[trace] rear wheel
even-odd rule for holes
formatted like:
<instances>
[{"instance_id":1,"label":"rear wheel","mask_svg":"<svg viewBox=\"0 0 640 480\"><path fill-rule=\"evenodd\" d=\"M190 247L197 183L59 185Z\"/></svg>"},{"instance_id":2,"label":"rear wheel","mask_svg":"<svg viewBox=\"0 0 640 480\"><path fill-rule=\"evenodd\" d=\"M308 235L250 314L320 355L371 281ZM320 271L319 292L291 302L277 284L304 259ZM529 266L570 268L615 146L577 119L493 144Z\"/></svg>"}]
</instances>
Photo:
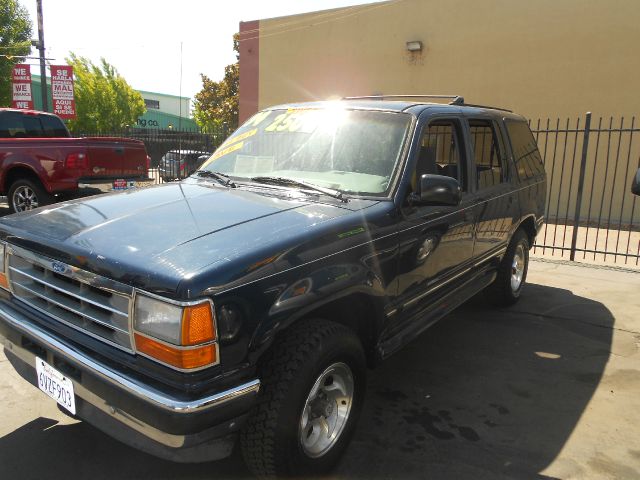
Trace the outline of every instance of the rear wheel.
<instances>
[{"instance_id":1,"label":"rear wheel","mask_svg":"<svg viewBox=\"0 0 640 480\"><path fill-rule=\"evenodd\" d=\"M519 298L526 280L529 260L529 250L530 246L528 236L524 230L518 229L514 235L500 264L495 281L485 290L486 296L491 303L498 306L507 306L515 304Z\"/></svg>"},{"instance_id":2,"label":"rear wheel","mask_svg":"<svg viewBox=\"0 0 640 480\"><path fill-rule=\"evenodd\" d=\"M8 194L8 200L9 206L12 212L21 212L29 210L52 203L54 197L48 193L46 191L38 181L23 179L18 179L11 184Z\"/></svg>"},{"instance_id":3,"label":"rear wheel","mask_svg":"<svg viewBox=\"0 0 640 480\"><path fill-rule=\"evenodd\" d=\"M347 446L356 424L364 397L366 368L363 350L359 340L350 329L332 322L321 320L305 320L285 334L262 362L260 399L241 435L241 447L246 464L253 473L259 477L316 475L328 471L337 463Z\"/></svg>"}]
</instances>

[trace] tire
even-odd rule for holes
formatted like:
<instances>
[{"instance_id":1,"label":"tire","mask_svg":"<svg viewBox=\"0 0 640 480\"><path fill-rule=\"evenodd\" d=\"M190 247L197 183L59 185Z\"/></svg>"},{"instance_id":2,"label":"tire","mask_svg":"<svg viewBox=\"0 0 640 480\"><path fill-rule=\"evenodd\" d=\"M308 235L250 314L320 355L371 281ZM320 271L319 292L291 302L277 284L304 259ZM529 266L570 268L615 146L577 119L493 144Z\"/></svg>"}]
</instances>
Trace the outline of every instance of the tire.
<instances>
[{"instance_id":1,"label":"tire","mask_svg":"<svg viewBox=\"0 0 640 480\"><path fill-rule=\"evenodd\" d=\"M339 460L351 438L364 401L366 373L365 358L361 342L350 329L336 323L318 319L302 321L290 328L261 361L261 389L260 398L240 436L240 445L245 462L252 473L261 478L271 478L275 476L315 476L329 471ZM324 427L331 435L321 435ZM340 414L345 416L345 421L340 421Z\"/></svg>"},{"instance_id":2,"label":"tire","mask_svg":"<svg viewBox=\"0 0 640 480\"><path fill-rule=\"evenodd\" d=\"M515 304L519 299L525 283L528 269L530 244L528 236L524 230L518 229L515 233L499 266L496 278L492 284L485 291L486 297L493 304L497 306L509 306Z\"/></svg>"},{"instance_id":3,"label":"tire","mask_svg":"<svg viewBox=\"0 0 640 480\"><path fill-rule=\"evenodd\" d=\"M10 210L15 213L31 210L35 208L53 203L54 197L47 192L38 181L23 179L18 179L11 184L8 193L8 201Z\"/></svg>"}]
</instances>

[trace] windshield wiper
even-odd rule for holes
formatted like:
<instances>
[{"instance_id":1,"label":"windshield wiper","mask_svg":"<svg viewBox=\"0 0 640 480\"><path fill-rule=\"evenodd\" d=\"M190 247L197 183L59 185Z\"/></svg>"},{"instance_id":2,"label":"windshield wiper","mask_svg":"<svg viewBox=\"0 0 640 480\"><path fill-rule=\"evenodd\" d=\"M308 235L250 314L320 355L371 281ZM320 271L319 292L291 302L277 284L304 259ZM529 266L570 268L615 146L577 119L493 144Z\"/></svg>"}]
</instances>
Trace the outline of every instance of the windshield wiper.
<instances>
[{"instance_id":1,"label":"windshield wiper","mask_svg":"<svg viewBox=\"0 0 640 480\"><path fill-rule=\"evenodd\" d=\"M212 178L216 180L223 185L234 188L236 187L236 184L232 181L230 177L219 172L215 172L207 170L198 170L194 173L201 177L207 177Z\"/></svg>"},{"instance_id":2,"label":"windshield wiper","mask_svg":"<svg viewBox=\"0 0 640 480\"><path fill-rule=\"evenodd\" d=\"M343 202L347 202L348 198L340 191L315 185L311 183L306 182L283 177L259 176L251 178L251 181L258 183L277 185L297 187L300 187L316 191L340 200Z\"/></svg>"}]
</instances>

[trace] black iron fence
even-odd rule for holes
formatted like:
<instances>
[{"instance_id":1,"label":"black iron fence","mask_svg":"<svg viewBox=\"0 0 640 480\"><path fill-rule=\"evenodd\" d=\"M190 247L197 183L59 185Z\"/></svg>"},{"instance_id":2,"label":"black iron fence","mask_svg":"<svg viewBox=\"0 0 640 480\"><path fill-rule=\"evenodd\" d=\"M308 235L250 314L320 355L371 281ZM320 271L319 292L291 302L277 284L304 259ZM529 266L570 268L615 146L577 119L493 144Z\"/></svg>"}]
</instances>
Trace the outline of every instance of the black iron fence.
<instances>
[{"instance_id":1,"label":"black iron fence","mask_svg":"<svg viewBox=\"0 0 640 480\"><path fill-rule=\"evenodd\" d=\"M212 153L230 134L225 127L205 133L197 130L191 131L186 130L177 131L169 130L147 129L130 128L117 131L95 133L91 132L72 132L73 136L125 137L144 141L148 155L151 157L151 168L157 169L163 156L170 151L180 150Z\"/></svg>"},{"instance_id":2,"label":"black iron fence","mask_svg":"<svg viewBox=\"0 0 640 480\"><path fill-rule=\"evenodd\" d=\"M638 198L631 194L630 186L635 173L640 166L640 143L638 139L640 128L636 127L635 117L629 119L599 118L595 121L588 112L583 119L579 118L574 121L556 119L538 120L530 123L540 149L548 176L548 194L546 208L547 223L537 240L534 254L601 263L638 267L640 262L640 207Z\"/></svg>"}]
</instances>

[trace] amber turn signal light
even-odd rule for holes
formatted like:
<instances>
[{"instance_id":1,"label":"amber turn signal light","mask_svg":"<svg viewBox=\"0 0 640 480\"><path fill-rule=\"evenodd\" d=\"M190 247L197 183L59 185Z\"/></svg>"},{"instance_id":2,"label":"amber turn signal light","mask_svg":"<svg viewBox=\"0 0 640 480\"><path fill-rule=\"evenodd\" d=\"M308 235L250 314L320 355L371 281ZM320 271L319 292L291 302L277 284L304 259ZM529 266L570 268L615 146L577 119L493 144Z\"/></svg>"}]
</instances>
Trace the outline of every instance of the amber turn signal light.
<instances>
[{"instance_id":1,"label":"amber turn signal light","mask_svg":"<svg viewBox=\"0 0 640 480\"><path fill-rule=\"evenodd\" d=\"M211 304L207 302L191 306L184 307L182 318L182 339L181 344L187 346L196 345L215 340L215 330Z\"/></svg>"},{"instance_id":2,"label":"amber turn signal light","mask_svg":"<svg viewBox=\"0 0 640 480\"><path fill-rule=\"evenodd\" d=\"M217 354L216 345L211 344L193 348L183 349L177 348L136 333L134 333L135 338L136 348L138 351L172 366L182 369L192 369L202 367L213 364L217 361Z\"/></svg>"},{"instance_id":3,"label":"amber turn signal light","mask_svg":"<svg viewBox=\"0 0 640 480\"><path fill-rule=\"evenodd\" d=\"M1 287L8 290L9 288L8 281L6 275L2 273L0 273L0 287Z\"/></svg>"}]
</instances>

